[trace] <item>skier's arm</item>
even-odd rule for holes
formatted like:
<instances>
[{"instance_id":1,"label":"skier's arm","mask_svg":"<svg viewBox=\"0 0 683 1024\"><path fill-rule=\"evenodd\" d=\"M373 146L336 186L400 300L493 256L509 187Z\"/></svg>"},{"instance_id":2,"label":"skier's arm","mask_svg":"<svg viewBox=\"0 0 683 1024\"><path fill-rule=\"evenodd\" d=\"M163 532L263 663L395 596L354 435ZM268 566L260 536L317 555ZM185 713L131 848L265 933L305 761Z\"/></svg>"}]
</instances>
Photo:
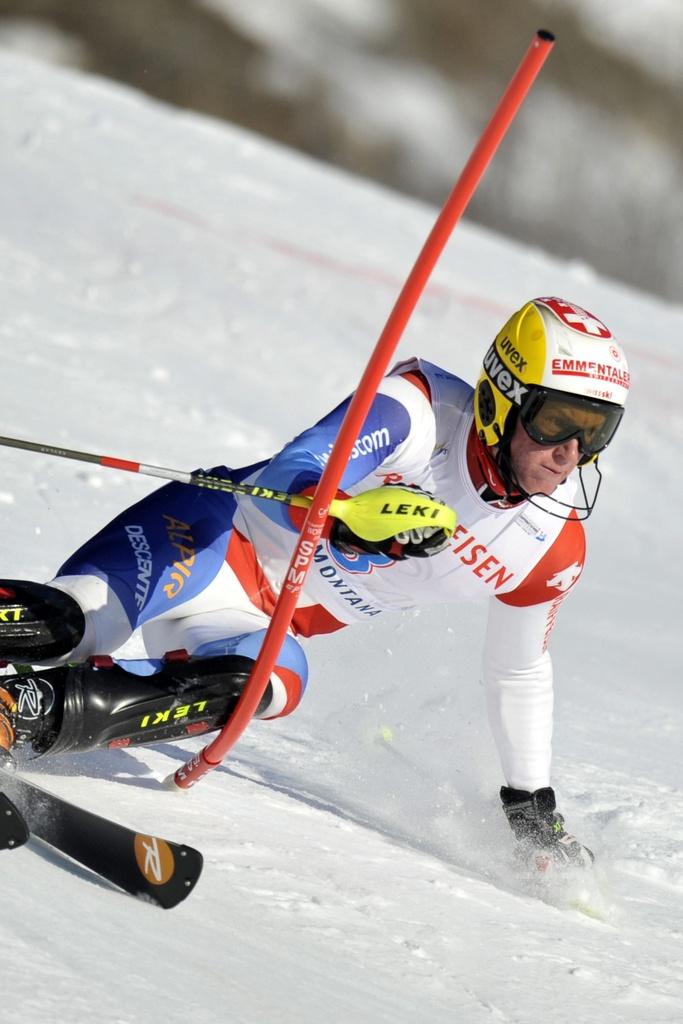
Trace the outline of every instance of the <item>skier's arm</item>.
<instances>
[{"instance_id":1,"label":"skier's arm","mask_svg":"<svg viewBox=\"0 0 683 1024\"><path fill-rule=\"evenodd\" d=\"M409 477L428 464L435 442L435 417L428 395L406 376L391 376L383 380L367 416L341 480L340 489L342 493L356 493L382 484L384 476ZM296 437L260 470L254 481L260 485L293 493L311 493L320 478L351 399L347 399L314 426ZM260 502L260 510L276 522L291 530L300 528L301 515L296 510L274 503Z\"/></svg>"},{"instance_id":2,"label":"skier's arm","mask_svg":"<svg viewBox=\"0 0 683 1024\"><path fill-rule=\"evenodd\" d=\"M498 750L507 785L521 790L533 791L549 785L553 720L553 670L550 654L541 641L548 624L549 605L514 607L505 605L494 598L490 606L483 661L483 677L489 721Z\"/></svg>"},{"instance_id":3,"label":"skier's arm","mask_svg":"<svg viewBox=\"0 0 683 1024\"><path fill-rule=\"evenodd\" d=\"M549 785L553 718L553 667L547 646L561 603L580 576L585 556L585 540L582 525L574 519L570 519L550 549L519 587L491 600L484 652L483 673L489 718L508 786L531 792Z\"/></svg>"}]
</instances>

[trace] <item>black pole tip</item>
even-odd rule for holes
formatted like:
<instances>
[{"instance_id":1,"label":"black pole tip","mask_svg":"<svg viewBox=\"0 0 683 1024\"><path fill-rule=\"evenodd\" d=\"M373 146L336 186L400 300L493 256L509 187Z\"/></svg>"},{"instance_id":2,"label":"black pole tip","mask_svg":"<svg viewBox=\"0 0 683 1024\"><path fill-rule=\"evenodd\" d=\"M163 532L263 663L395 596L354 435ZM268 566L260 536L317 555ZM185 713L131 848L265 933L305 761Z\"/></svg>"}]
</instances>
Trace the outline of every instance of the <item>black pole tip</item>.
<instances>
[{"instance_id":1,"label":"black pole tip","mask_svg":"<svg viewBox=\"0 0 683 1024\"><path fill-rule=\"evenodd\" d=\"M551 42L555 42L555 35L551 32L542 28L537 31L537 37L544 41Z\"/></svg>"}]
</instances>

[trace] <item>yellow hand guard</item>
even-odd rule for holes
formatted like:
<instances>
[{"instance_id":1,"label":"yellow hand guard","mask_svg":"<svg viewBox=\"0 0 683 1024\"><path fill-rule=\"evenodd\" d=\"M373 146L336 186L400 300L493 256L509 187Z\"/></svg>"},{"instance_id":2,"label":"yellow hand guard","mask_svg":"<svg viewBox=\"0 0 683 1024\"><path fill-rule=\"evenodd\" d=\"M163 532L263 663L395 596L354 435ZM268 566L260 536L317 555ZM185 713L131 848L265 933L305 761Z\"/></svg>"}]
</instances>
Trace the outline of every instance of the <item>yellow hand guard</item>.
<instances>
[{"instance_id":1,"label":"yellow hand guard","mask_svg":"<svg viewBox=\"0 0 683 1024\"><path fill-rule=\"evenodd\" d=\"M456 513L443 502L416 489L393 486L383 486L346 499L334 499L330 506L330 515L341 520L359 537L372 542L378 542L419 527L430 527L443 530L448 537L453 535L456 524Z\"/></svg>"}]
</instances>

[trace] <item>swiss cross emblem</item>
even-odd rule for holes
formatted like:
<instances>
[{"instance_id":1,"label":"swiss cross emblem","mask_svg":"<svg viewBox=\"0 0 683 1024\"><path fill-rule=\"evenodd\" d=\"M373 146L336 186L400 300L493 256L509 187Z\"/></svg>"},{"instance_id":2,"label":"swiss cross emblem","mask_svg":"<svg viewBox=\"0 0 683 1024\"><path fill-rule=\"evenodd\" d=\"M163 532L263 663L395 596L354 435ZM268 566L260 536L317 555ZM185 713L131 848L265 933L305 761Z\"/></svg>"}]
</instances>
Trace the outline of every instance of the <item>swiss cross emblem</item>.
<instances>
[{"instance_id":1,"label":"swiss cross emblem","mask_svg":"<svg viewBox=\"0 0 683 1024\"><path fill-rule=\"evenodd\" d=\"M611 332L602 322L590 313L578 306L555 297L544 297L537 300L547 307L567 326L579 332L593 337L606 338L612 338Z\"/></svg>"},{"instance_id":2,"label":"swiss cross emblem","mask_svg":"<svg viewBox=\"0 0 683 1024\"><path fill-rule=\"evenodd\" d=\"M565 569L558 572L546 582L546 587L556 589L562 592L569 590L581 573L581 567L577 561Z\"/></svg>"}]
</instances>

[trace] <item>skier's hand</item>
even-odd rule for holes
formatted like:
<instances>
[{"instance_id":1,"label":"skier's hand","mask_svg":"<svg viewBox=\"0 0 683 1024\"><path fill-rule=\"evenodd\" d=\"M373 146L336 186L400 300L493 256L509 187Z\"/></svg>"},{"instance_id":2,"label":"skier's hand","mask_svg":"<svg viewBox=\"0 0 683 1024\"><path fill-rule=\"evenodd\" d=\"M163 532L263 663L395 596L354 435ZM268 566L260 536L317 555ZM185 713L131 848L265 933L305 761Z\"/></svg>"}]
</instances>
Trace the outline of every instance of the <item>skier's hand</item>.
<instances>
[{"instance_id":1,"label":"skier's hand","mask_svg":"<svg viewBox=\"0 0 683 1024\"><path fill-rule=\"evenodd\" d=\"M401 558L416 557L429 557L442 551L448 547L450 539L442 528L426 526L413 528L395 535L395 542L401 546L402 550Z\"/></svg>"},{"instance_id":2,"label":"skier's hand","mask_svg":"<svg viewBox=\"0 0 683 1024\"><path fill-rule=\"evenodd\" d=\"M399 562L410 557L426 558L443 551L449 544L449 537L442 528L427 526L414 527L381 541L371 541L358 537L342 520L335 520L330 532L330 542L340 550L349 553L367 552L384 554Z\"/></svg>"}]
</instances>

